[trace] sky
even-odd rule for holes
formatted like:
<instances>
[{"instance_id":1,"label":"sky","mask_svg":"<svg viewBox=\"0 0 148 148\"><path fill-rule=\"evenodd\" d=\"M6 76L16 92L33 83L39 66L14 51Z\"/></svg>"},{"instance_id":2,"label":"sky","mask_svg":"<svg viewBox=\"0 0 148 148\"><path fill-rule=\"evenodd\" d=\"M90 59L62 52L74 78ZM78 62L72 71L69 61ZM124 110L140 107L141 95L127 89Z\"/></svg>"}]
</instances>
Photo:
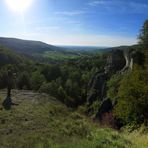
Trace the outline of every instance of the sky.
<instances>
[{"instance_id":1,"label":"sky","mask_svg":"<svg viewBox=\"0 0 148 148\"><path fill-rule=\"evenodd\" d=\"M148 0L33 0L24 11L12 9L8 3L8 1L17 1L15 0L0 0L0 37L12 37L31 40L37 40L45 42L49 44L58 45L67 45L104 46L108 46L131 45L136 43L138 35L145 19L148 19ZM19 0L23 2L21 4L25 3L25 0Z\"/></svg>"}]
</instances>

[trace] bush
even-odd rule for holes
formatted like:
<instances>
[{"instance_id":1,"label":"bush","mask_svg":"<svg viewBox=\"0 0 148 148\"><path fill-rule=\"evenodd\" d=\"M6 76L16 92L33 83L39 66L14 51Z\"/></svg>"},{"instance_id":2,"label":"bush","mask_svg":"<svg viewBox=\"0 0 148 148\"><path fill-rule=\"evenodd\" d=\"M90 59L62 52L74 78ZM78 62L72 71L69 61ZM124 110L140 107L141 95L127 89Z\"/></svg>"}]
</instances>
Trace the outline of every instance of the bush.
<instances>
[{"instance_id":1,"label":"bush","mask_svg":"<svg viewBox=\"0 0 148 148\"><path fill-rule=\"evenodd\" d=\"M39 91L41 93L47 93L48 95L50 87L50 83L43 83L40 88Z\"/></svg>"},{"instance_id":2,"label":"bush","mask_svg":"<svg viewBox=\"0 0 148 148\"><path fill-rule=\"evenodd\" d=\"M122 75L118 74L115 74L115 76L114 74L108 82L107 85L108 89L107 93L107 97L113 100L114 99L116 98L118 94L118 90L120 85L120 82L122 78Z\"/></svg>"},{"instance_id":3,"label":"bush","mask_svg":"<svg viewBox=\"0 0 148 148\"><path fill-rule=\"evenodd\" d=\"M24 72L20 74L17 81L17 85L18 89L25 89L23 88L27 89L30 89L31 87L31 83L29 74L26 72Z\"/></svg>"},{"instance_id":4,"label":"bush","mask_svg":"<svg viewBox=\"0 0 148 148\"><path fill-rule=\"evenodd\" d=\"M37 71L33 73L32 76L31 80L32 84L33 91L34 90L39 90L39 89L43 83L44 81L45 83L45 79L44 75L41 74Z\"/></svg>"},{"instance_id":5,"label":"bush","mask_svg":"<svg viewBox=\"0 0 148 148\"><path fill-rule=\"evenodd\" d=\"M146 121L148 117L147 109L148 103L148 97L147 99L148 93L148 70L141 69L140 67L136 66L133 71L128 73L122 80L120 84L120 86L118 94L119 98L120 98L118 103L115 109L115 113L118 118L120 118L126 123L134 122L139 123Z\"/></svg>"}]
</instances>

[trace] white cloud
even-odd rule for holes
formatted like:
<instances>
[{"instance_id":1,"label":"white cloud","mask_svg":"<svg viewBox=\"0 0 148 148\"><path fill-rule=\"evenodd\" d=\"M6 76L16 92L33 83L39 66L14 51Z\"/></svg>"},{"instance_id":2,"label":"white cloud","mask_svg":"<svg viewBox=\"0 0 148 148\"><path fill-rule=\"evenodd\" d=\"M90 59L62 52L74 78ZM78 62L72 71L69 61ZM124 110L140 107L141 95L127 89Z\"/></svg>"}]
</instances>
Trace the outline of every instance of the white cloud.
<instances>
[{"instance_id":1,"label":"white cloud","mask_svg":"<svg viewBox=\"0 0 148 148\"><path fill-rule=\"evenodd\" d=\"M102 4L106 3L102 0L95 0L88 3L88 5L92 6L96 6L100 4Z\"/></svg>"},{"instance_id":2,"label":"white cloud","mask_svg":"<svg viewBox=\"0 0 148 148\"><path fill-rule=\"evenodd\" d=\"M43 26L41 27L36 27L35 29L38 31L44 31L45 32L58 30L62 27L58 26Z\"/></svg>"},{"instance_id":3,"label":"white cloud","mask_svg":"<svg viewBox=\"0 0 148 148\"><path fill-rule=\"evenodd\" d=\"M62 15L70 16L79 15L87 13L86 12L82 10L77 10L73 11L63 11L55 12L55 14Z\"/></svg>"},{"instance_id":4,"label":"white cloud","mask_svg":"<svg viewBox=\"0 0 148 148\"><path fill-rule=\"evenodd\" d=\"M129 4L129 6L132 8L130 9L137 13L147 13L148 8L148 4L143 3L139 3L133 2L131 1Z\"/></svg>"},{"instance_id":5,"label":"white cloud","mask_svg":"<svg viewBox=\"0 0 148 148\"><path fill-rule=\"evenodd\" d=\"M94 7L100 7L104 9L106 9L106 11L114 12L125 13L144 13L144 14L148 13L148 5L147 3L137 2L130 1L120 0L91 0L93 1L89 1L88 4L89 6Z\"/></svg>"}]
</instances>

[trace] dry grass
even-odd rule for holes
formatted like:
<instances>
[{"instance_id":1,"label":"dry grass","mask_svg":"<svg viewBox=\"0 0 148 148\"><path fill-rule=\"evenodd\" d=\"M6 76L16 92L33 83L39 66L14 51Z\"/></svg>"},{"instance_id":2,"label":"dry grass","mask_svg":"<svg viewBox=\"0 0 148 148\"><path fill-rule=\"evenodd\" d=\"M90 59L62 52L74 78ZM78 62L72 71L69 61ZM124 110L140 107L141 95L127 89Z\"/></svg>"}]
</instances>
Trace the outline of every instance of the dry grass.
<instances>
[{"instance_id":1,"label":"dry grass","mask_svg":"<svg viewBox=\"0 0 148 148\"><path fill-rule=\"evenodd\" d=\"M148 131L147 127L144 127L144 126L134 131L129 133L130 132L124 132L124 138L128 139L132 143L134 148L148 148Z\"/></svg>"}]
</instances>

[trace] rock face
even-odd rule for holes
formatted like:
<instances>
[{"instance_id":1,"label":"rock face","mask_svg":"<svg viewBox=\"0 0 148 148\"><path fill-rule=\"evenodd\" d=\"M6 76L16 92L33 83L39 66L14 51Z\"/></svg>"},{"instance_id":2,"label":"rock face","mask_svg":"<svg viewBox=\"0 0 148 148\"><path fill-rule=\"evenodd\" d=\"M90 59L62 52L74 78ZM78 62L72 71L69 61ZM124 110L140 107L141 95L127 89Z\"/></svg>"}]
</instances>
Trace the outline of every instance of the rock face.
<instances>
[{"instance_id":1,"label":"rock face","mask_svg":"<svg viewBox=\"0 0 148 148\"><path fill-rule=\"evenodd\" d=\"M102 115L105 113L109 113L113 108L112 101L110 99L106 99L104 100L103 100L101 105L99 109L98 110L97 115L96 113L96 118L99 118L97 119L102 120Z\"/></svg>"},{"instance_id":2,"label":"rock face","mask_svg":"<svg viewBox=\"0 0 148 148\"><path fill-rule=\"evenodd\" d=\"M92 79L90 84L89 85L90 89L87 97L89 107L91 105L92 105L93 102L97 100L97 98L102 101L105 94L106 84L106 82L108 78L107 74L105 72L99 73L100 72L96 73Z\"/></svg>"},{"instance_id":3,"label":"rock face","mask_svg":"<svg viewBox=\"0 0 148 148\"><path fill-rule=\"evenodd\" d=\"M93 102L97 100L98 98L100 101L104 101L103 100L106 96L106 88L107 90L106 85L107 81L111 76L111 75L120 70L125 66L126 62L122 51L118 50L117 50L110 52L108 57L107 59L107 63L105 67L104 66L104 71L99 72L95 73L91 80L89 84L89 88L90 88L87 95L87 100L88 106L91 106Z\"/></svg>"},{"instance_id":4,"label":"rock face","mask_svg":"<svg viewBox=\"0 0 148 148\"><path fill-rule=\"evenodd\" d=\"M124 49L126 50L112 50L109 54L106 65L104 68L104 71L96 72L92 78L89 84L89 88L87 96L87 101L88 107L91 107L94 101L99 100L97 101L101 101L101 105L97 112L96 117L97 118L100 120L102 119L102 116L104 113L111 112L113 108L117 103L117 98L115 102L112 102L110 98L106 98L107 87L106 86L107 82L113 74L120 73L118 74L123 74L125 71L134 69L133 68L133 64L135 63L142 64L143 58L141 54L136 52L129 49ZM90 108L88 109L91 110Z\"/></svg>"}]
</instances>

